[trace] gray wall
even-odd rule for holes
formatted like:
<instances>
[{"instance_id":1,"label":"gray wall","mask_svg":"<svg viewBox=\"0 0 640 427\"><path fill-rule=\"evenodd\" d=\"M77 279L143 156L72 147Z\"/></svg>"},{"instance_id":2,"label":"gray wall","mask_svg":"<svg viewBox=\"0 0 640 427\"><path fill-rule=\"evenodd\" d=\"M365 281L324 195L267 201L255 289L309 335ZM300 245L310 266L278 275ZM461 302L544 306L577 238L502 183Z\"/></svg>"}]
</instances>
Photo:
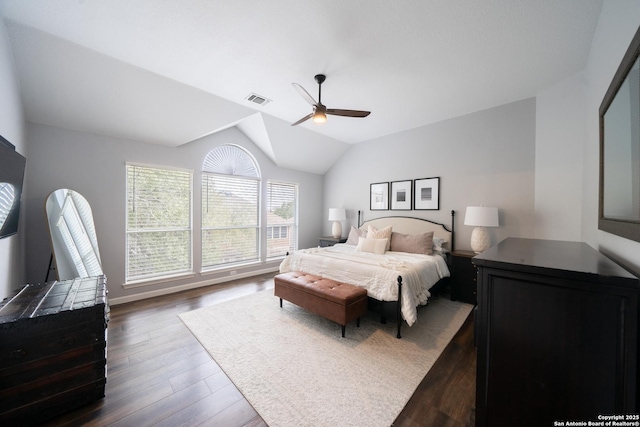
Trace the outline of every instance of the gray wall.
<instances>
[{"instance_id":1,"label":"gray wall","mask_svg":"<svg viewBox=\"0 0 640 427\"><path fill-rule=\"evenodd\" d=\"M126 184L125 162L190 169L194 171L194 248L193 252L195 271L199 271L200 252L199 248L200 172L205 155L215 146L227 143L240 145L253 154L259 164L264 184L269 179L299 183L299 244L301 248L315 246L320 232L323 185L321 176L277 167L235 127L176 148L119 139L29 123L28 132L30 147L28 159L30 171L27 179L30 190L27 202L27 239L28 259L27 280L31 282L44 282L51 252L43 202L51 192L59 188L69 188L82 194L92 207L103 265L111 300L121 302L162 293L168 289L177 290L231 279L230 272L196 274L192 277L126 289L122 287L125 277L125 242ZM268 264L234 269L237 273L233 278L278 267L278 262ZM263 185L263 198L267 185Z\"/></svg>"},{"instance_id":2,"label":"gray wall","mask_svg":"<svg viewBox=\"0 0 640 427\"><path fill-rule=\"evenodd\" d=\"M534 232L535 99L531 98L377 139L352 146L325 175L324 213L331 207L346 207L348 220L342 234L347 236L350 225L357 225L357 210L362 210L365 219L389 215L413 216L450 224L450 211L455 210L456 249L470 249L471 226L463 226L466 206L497 206L500 213L500 227L489 229L494 243L508 236L532 237ZM369 211L369 184L377 182L398 181L440 176L440 209L431 211ZM328 235L331 226L324 215L323 230Z\"/></svg>"},{"instance_id":3,"label":"gray wall","mask_svg":"<svg viewBox=\"0 0 640 427\"><path fill-rule=\"evenodd\" d=\"M24 123L22 106L9 43L3 18L0 20L0 134L14 145L18 153L26 157L27 145L24 134ZM12 236L0 239L0 300L4 299L13 290L24 284L25 257L24 246L25 226L24 222L25 210L22 206L18 233ZM23 201L29 189L25 187L23 191Z\"/></svg>"}]
</instances>

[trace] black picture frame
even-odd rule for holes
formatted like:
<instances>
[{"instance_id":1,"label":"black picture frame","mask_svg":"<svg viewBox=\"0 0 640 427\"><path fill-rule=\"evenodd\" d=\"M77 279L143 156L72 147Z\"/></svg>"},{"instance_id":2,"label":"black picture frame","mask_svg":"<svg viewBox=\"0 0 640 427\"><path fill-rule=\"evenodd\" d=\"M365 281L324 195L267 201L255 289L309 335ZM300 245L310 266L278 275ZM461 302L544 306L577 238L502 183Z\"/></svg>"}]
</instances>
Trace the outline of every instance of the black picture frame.
<instances>
[{"instance_id":1,"label":"black picture frame","mask_svg":"<svg viewBox=\"0 0 640 427\"><path fill-rule=\"evenodd\" d=\"M414 210L439 210L440 181L440 177L429 177L431 178L414 179L414 189L413 206Z\"/></svg>"},{"instance_id":2,"label":"black picture frame","mask_svg":"<svg viewBox=\"0 0 640 427\"><path fill-rule=\"evenodd\" d=\"M412 210L412 201L413 193L412 188L413 180L405 180L403 181L395 181L391 182L391 195L390 193L391 210Z\"/></svg>"},{"instance_id":3,"label":"black picture frame","mask_svg":"<svg viewBox=\"0 0 640 427\"><path fill-rule=\"evenodd\" d=\"M389 182L379 182L370 184L370 210L374 211L377 210L389 210Z\"/></svg>"}]
</instances>

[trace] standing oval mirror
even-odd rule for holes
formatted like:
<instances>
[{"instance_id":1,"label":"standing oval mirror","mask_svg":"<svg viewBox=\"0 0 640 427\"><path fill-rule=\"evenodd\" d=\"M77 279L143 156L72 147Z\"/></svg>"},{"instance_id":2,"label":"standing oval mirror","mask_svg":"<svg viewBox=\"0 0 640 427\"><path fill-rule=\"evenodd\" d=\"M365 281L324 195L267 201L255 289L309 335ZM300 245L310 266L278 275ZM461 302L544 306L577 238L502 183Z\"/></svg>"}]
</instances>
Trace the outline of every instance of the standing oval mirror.
<instances>
[{"instance_id":1,"label":"standing oval mirror","mask_svg":"<svg viewBox=\"0 0 640 427\"><path fill-rule=\"evenodd\" d=\"M600 188L598 229L632 240L640 241L640 58L640 28L636 33L617 71L600 107Z\"/></svg>"},{"instance_id":2,"label":"standing oval mirror","mask_svg":"<svg viewBox=\"0 0 640 427\"><path fill-rule=\"evenodd\" d=\"M82 195L72 190L66 189L60 189L51 193L46 200L46 210L48 221L55 264L58 280L66 280L81 277L91 277L103 274L95 229L90 205Z\"/></svg>"}]
</instances>

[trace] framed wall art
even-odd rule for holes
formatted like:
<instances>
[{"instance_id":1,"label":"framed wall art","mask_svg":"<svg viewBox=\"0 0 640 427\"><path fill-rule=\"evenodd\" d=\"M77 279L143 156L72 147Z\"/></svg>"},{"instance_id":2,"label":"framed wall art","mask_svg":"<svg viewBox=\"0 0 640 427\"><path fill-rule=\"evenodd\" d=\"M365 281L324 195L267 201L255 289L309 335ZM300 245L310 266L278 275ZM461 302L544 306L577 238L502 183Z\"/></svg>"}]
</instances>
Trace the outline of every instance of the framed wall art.
<instances>
[{"instance_id":1,"label":"framed wall art","mask_svg":"<svg viewBox=\"0 0 640 427\"><path fill-rule=\"evenodd\" d=\"M418 179L414 180L414 210L439 210L439 191L440 177L433 177L431 178Z\"/></svg>"},{"instance_id":2,"label":"framed wall art","mask_svg":"<svg viewBox=\"0 0 640 427\"><path fill-rule=\"evenodd\" d=\"M412 180L407 180L405 181L399 181L391 182L391 210L412 210Z\"/></svg>"},{"instance_id":3,"label":"framed wall art","mask_svg":"<svg viewBox=\"0 0 640 427\"><path fill-rule=\"evenodd\" d=\"M382 182L380 183L374 183L370 184L370 210L389 210L389 182Z\"/></svg>"}]
</instances>

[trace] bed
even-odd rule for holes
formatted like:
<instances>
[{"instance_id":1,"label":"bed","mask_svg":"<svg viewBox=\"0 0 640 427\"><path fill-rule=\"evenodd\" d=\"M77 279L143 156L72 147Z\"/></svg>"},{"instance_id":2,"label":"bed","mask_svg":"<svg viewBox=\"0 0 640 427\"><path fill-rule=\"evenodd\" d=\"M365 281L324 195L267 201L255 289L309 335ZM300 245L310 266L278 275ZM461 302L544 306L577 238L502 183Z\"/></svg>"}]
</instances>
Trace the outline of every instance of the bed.
<instances>
[{"instance_id":1,"label":"bed","mask_svg":"<svg viewBox=\"0 0 640 427\"><path fill-rule=\"evenodd\" d=\"M351 227L347 242L329 247L302 249L289 254L280 264L280 273L298 271L366 288L370 299L380 302L382 319L384 322L385 304L390 303L394 304L398 327L398 338L401 338L401 326L404 320L411 327L417 320L417 306L426 305L431 294L430 290L443 279L450 276L446 261L446 252L453 249L455 211L451 211L451 228L439 223L423 219L397 216L378 218L364 222L357 228ZM425 247L430 246L432 254Z\"/></svg>"}]
</instances>

